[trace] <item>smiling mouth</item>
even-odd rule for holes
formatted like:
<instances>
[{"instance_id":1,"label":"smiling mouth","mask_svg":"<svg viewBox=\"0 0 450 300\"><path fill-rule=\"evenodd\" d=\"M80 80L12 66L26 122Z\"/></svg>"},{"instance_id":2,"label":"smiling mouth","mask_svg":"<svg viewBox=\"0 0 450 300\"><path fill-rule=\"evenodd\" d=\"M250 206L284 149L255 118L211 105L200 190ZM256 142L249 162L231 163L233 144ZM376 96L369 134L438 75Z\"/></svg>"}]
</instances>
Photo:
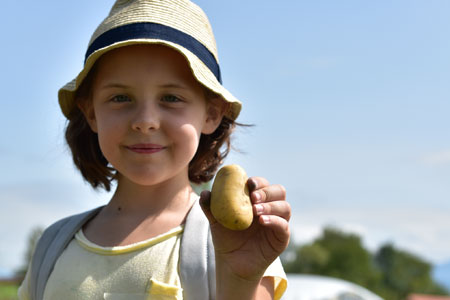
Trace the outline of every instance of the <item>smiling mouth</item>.
<instances>
[{"instance_id":1,"label":"smiling mouth","mask_svg":"<svg viewBox=\"0 0 450 300\"><path fill-rule=\"evenodd\" d=\"M165 149L166 147L160 145L152 144L134 144L136 145L127 146L128 149L134 152L142 154L150 154L159 152Z\"/></svg>"}]
</instances>

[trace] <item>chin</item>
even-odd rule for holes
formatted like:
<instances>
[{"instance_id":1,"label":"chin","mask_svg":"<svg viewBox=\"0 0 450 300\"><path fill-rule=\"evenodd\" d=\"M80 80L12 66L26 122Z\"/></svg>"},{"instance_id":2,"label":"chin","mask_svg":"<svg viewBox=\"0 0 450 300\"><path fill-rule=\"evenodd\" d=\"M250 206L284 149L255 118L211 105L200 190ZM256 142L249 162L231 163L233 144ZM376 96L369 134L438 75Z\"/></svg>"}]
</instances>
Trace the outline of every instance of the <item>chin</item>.
<instances>
[{"instance_id":1,"label":"chin","mask_svg":"<svg viewBox=\"0 0 450 300\"><path fill-rule=\"evenodd\" d=\"M133 184L144 187L149 187L171 181L178 180L185 178L187 179L187 182L189 182L188 177L188 173L183 171L179 172L174 172L174 174L169 174L162 172L159 168L156 170L143 170L132 172L121 173L121 177L127 181Z\"/></svg>"},{"instance_id":2,"label":"chin","mask_svg":"<svg viewBox=\"0 0 450 300\"><path fill-rule=\"evenodd\" d=\"M157 185L166 181L167 181L167 178L163 177L160 175L148 175L144 176L133 176L127 177L127 181L128 181L136 185L144 187L149 187Z\"/></svg>"}]
</instances>

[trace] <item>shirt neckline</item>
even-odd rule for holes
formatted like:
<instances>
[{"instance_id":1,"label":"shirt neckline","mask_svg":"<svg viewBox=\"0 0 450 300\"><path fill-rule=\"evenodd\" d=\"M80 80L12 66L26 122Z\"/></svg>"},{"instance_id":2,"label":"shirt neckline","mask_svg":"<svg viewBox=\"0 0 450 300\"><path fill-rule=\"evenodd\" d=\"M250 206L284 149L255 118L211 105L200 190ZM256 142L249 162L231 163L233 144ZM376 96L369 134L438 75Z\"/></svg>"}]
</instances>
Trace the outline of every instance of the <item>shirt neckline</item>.
<instances>
[{"instance_id":1,"label":"shirt neckline","mask_svg":"<svg viewBox=\"0 0 450 300\"><path fill-rule=\"evenodd\" d=\"M109 255L118 255L127 253L135 251L152 246L159 243L164 241L170 238L178 235L184 231L184 225L180 225L164 233L159 235L142 241L122 246L117 246L107 247L101 246L88 240L84 234L82 228L75 234L75 239L81 247L87 250L98 254Z\"/></svg>"}]
</instances>

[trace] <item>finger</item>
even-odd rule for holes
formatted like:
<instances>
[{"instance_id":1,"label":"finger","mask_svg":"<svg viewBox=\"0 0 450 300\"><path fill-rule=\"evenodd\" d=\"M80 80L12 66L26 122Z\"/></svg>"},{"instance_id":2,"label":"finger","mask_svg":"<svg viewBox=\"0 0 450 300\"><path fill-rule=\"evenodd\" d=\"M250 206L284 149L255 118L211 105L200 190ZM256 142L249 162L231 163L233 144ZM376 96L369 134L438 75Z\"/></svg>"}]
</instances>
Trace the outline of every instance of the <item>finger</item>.
<instances>
[{"instance_id":1,"label":"finger","mask_svg":"<svg viewBox=\"0 0 450 300\"><path fill-rule=\"evenodd\" d=\"M273 202L253 204L253 208L254 214L258 216L265 215L273 215L281 217L288 221L290 220L291 214L291 209L290 204L286 201L271 201Z\"/></svg>"},{"instance_id":2,"label":"finger","mask_svg":"<svg viewBox=\"0 0 450 300\"><path fill-rule=\"evenodd\" d=\"M247 181L247 185L249 189L250 193L251 192L257 189L263 188L270 185L268 181L264 178L262 177L258 177L254 176L256 177L250 177Z\"/></svg>"},{"instance_id":3,"label":"finger","mask_svg":"<svg viewBox=\"0 0 450 300\"><path fill-rule=\"evenodd\" d=\"M284 187L284 186L277 184L273 185L270 185L266 187L252 191L251 194L251 199L253 203L263 203L267 202L285 200L286 198L286 191Z\"/></svg>"},{"instance_id":4,"label":"finger","mask_svg":"<svg viewBox=\"0 0 450 300\"><path fill-rule=\"evenodd\" d=\"M285 219L277 216L271 215L263 215L259 217L259 222L262 226L272 230L269 233L270 240L273 247L281 252L286 248L289 242L290 236L290 230L288 221Z\"/></svg>"},{"instance_id":5,"label":"finger","mask_svg":"<svg viewBox=\"0 0 450 300\"><path fill-rule=\"evenodd\" d=\"M211 195L210 191L205 190L201 192L199 202L202 209L210 224L213 224L217 222L212 214L210 210L210 195Z\"/></svg>"}]
</instances>

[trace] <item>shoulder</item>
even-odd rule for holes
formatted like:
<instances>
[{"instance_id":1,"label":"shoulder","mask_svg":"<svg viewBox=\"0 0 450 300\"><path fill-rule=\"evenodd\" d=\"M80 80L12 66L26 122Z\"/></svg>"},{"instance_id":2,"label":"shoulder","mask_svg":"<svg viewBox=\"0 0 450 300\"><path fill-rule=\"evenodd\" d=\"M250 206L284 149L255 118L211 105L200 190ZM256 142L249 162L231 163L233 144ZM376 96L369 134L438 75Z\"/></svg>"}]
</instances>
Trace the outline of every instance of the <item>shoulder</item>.
<instances>
[{"instance_id":1,"label":"shoulder","mask_svg":"<svg viewBox=\"0 0 450 300\"><path fill-rule=\"evenodd\" d=\"M94 209L70 216L66 217L55 222L51 225L45 229L36 246L33 257L33 265L36 261L40 261L44 256L48 254L48 249L53 247L64 248L74 235L83 225L83 224L99 211L102 208L100 207Z\"/></svg>"},{"instance_id":2,"label":"shoulder","mask_svg":"<svg viewBox=\"0 0 450 300\"><path fill-rule=\"evenodd\" d=\"M100 207L91 210L64 218L54 223L45 229L36 246L33 256L31 260L31 264L27 273L29 284L27 281L27 286L28 294L32 296L31 298L42 296L43 288L52 269L56 260L81 226L101 209Z\"/></svg>"},{"instance_id":3,"label":"shoulder","mask_svg":"<svg viewBox=\"0 0 450 300\"><path fill-rule=\"evenodd\" d=\"M96 214L97 214L102 207L97 207L97 208L80 213L66 217L55 222L45 229L39 241L38 246L40 242L41 243L45 243L54 239L57 235L66 234L74 234L74 230L78 230L81 226Z\"/></svg>"}]
</instances>

